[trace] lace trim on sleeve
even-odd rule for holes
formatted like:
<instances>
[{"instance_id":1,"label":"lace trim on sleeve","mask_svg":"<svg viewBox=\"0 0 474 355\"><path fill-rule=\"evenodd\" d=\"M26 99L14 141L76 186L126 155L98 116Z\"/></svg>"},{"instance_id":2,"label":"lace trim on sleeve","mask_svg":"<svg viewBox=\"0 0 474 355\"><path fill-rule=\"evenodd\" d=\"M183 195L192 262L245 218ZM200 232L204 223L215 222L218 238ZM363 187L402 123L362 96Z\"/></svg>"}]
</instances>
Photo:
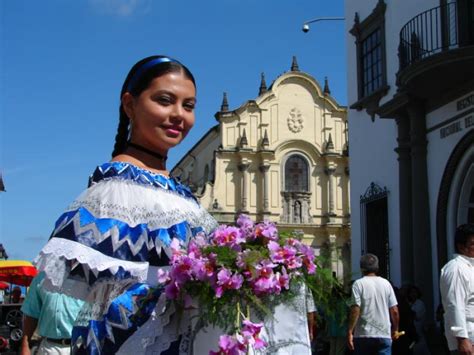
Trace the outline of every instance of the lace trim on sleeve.
<instances>
[{"instance_id":1,"label":"lace trim on sleeve","mask_svg":"<svg viewBox=\"0 0 474 355\"><path fill-rule=\"evenodd\" d=\"M148 186L138 185L132 181L122 180L107 180L95 185L83 192L66 210L70 212L84 207L97 218L112 218L123 221L131 226L146 223L150 229L166 228L184 221L188 222L192 228L201 227L208 233L217 227L215 219L203 208L193 200L181 195L175 191L159 189Z\"/></svg>"},{"instance_id":2,"label":"lace trim on sleeve","mask_svg":"<svg viewBox=\"0 0 474 355\"><path fill-rule=\"evenodd\" d=\"M162 294L150 319L137 330L120 348L116 355L143 354L160 354L169 348L172 342L177 341L180 336L185 336L190 324L188 316L181 317L177 315L174 304L167 302L165 294ZM180 350L180 354L184 354L188 353L188 349L184 349L181 345Z\"/></svg>"},{"instance_id":3,"label":"lace trim on sleeve","mask_svg":"<svg viewBox=\"0 0 474 355\"><path fill-rule=\"evenodd\" d=\"M67 290L62 286L67 286L66 280L68 279L71 269L70 264L81 264L75 267L83 267L85 276L91 272L96 276L102 271L108 270L112 275L116 275L120 270L126 270L128 275L139 282L146 280L149 262L133 262L121 260L107 256L84 245L76 242L61 238L52 238L41 251L39 255L34 262L38 269L45 272L45 287L50 290L56 292L64 292L74 296L73 293L80 296L89 290L89 286L85 279L76 283L77 289L75 290L72 284ZM84 298L83 296L78 298Z\"/></svg>"}]
</instances>

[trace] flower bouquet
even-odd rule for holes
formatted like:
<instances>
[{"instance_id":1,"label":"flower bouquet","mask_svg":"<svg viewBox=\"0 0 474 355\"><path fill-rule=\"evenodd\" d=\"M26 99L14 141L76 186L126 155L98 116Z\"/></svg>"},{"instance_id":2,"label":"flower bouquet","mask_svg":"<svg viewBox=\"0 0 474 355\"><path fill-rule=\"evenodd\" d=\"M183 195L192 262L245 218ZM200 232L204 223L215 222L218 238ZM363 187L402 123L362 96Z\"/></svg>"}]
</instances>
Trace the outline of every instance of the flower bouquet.
<instances>
[{"instance_id":1,"label":"flower bouquet","mask_svg":"<svg viewBox=\"0 0 474 355\"><path fill-rule=\"evenodd\" d=\"M308 283L308 277L316 272L315 256L312 248L304 244L293 235L284 236L279 234L274 223L267 221L256 224L246 215L240 215L235 226L221 225L209 237L202 234L191 240L186 250L181 249L178 240L173 240L172 245L173 253L170 270L159 274L160 282L165 283L165 292L168 298L174 301L183 308L189 307L194 299L199 303L199 321L201 328L210 325L217 326L233 335L221 335L219 342L219 350L209 354L241 354L246 352L249 346L259 350L267 344L258 337L263 324L250 322L250 311L262 320L264 315L271 315L271 311L266 305L279 301L283 302L295 296L292 292L291 284L299 282Z\"/></svg>"}]
</instances>

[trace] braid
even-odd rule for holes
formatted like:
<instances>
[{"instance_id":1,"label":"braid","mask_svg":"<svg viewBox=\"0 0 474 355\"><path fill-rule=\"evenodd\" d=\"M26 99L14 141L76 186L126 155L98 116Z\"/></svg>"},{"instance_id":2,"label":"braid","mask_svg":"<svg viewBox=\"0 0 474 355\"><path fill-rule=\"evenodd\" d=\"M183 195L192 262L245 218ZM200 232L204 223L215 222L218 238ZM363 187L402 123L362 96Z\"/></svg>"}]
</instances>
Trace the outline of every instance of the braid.
<instances>
[{"instance_id":1,"label":"braid","mask_svg":"<svg viewBox=\"0 0 474 355\"><path fill-rule=\"evenodd\" d=\"M127 142L129 134L129 122L130 122L128 117L120 105L120 116L118 128L117 133L115 138L115 142L114 149L112 153L112 158L124 152L127 146Z\"/></svg>"}]
</instances>

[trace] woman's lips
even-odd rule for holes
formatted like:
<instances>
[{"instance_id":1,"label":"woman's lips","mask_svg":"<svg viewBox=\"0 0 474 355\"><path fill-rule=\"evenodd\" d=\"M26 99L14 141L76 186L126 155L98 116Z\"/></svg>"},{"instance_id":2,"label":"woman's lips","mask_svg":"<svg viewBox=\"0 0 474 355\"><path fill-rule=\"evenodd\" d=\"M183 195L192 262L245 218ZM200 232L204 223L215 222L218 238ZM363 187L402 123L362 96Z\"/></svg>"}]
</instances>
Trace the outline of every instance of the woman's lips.
<instances>
[{"instance_id":1,"label":"woman's lips","mask_svg":"<svg viewBox=\"0 0 474 355\"><path fill-rule=\"evenodd\" d=\"M175 137L179 136L182 130L181 128L177 127L167 127L166 126L165 131L169 136L173 136Z\"/></svg>"}]
</instances>

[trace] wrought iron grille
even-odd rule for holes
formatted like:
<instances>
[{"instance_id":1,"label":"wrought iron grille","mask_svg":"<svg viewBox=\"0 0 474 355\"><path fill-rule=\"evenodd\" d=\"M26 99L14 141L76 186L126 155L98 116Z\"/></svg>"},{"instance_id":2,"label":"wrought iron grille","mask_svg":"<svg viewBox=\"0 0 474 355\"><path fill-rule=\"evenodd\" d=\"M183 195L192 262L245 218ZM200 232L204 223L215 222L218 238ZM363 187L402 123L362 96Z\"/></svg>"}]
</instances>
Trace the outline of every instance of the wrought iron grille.
<instances>
[{"instance_id":1,"label":"wrought iron grille","mask_svg":"<svg viewBox=\"0 0 474 355\"><path fill-rule=\"evenodd\" d=\"M416 16L407 23L400 31L399 57L400 61L400 69L403 69L414 62L431 56L440 52L474 44L474 0L458 0L425 11Z\"/></svg>"}]
</instances>

